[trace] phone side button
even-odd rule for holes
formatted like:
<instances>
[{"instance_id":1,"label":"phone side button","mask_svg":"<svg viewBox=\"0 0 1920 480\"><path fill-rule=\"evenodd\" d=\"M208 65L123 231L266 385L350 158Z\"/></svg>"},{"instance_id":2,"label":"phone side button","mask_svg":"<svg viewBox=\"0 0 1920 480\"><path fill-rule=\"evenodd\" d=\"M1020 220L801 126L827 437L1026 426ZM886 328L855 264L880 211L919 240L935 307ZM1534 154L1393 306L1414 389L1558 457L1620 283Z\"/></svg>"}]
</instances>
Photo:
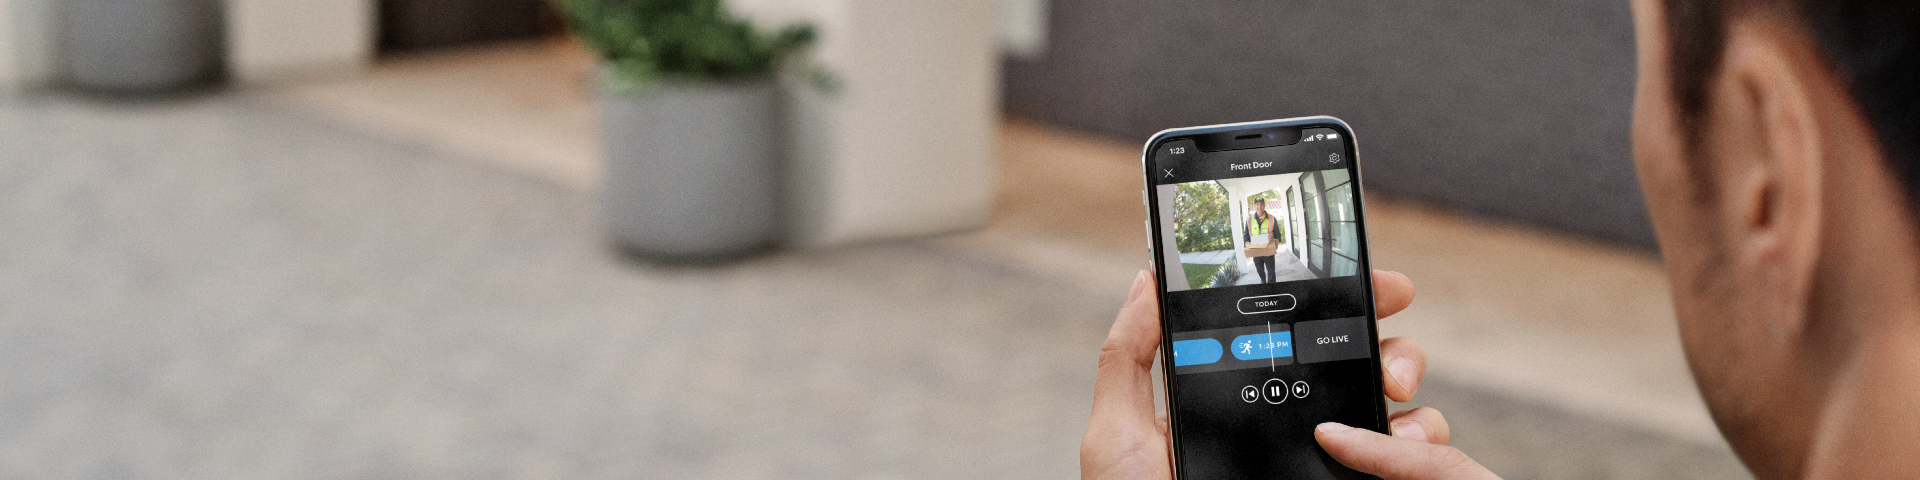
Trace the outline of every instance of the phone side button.
<instances>
[{"instance_id":1,"label":"phone side button","mask_svg":"<svg viewBox=\"0 0 1920 480\"><path fill-rule=\"evenodd\" d=\"M1157 273L1158 266L1157 263L1158 258L1153 247L1152 236L1152 232L1149 221L1143 219L1143 227L1146 237L1146 248L1148 255L1149 270Z\"/></svg>"}]
</instances>

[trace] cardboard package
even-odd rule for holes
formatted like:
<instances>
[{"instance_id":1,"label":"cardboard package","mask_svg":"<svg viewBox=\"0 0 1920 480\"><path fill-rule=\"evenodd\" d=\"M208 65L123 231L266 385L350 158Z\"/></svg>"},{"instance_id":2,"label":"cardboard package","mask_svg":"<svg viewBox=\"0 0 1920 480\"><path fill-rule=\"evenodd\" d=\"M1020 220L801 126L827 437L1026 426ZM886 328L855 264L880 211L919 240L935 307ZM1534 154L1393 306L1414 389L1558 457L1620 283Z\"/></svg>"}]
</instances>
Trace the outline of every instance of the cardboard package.
<instances>
[{"instance_id":1,"label":"cardboard package","mask_svg":"<svg viewBox=\"0 0 1920 480\"><path fill-rule=\"evenodd\" d=\"M1275 255L1280 245L1279 243L1274 243L1267 246L1261 247L1251 247L1244 250L1244 255L1249 258L1253 257L1270 256Z\"/></svg>"}]
</instances>

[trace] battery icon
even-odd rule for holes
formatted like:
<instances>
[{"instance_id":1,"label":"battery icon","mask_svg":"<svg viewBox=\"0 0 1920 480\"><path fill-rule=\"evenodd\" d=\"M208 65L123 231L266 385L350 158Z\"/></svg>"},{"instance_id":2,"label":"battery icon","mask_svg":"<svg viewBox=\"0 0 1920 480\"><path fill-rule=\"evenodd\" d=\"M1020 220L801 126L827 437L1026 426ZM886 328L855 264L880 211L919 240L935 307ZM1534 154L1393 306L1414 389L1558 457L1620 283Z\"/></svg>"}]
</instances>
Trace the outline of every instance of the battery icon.
<instances>
[{"instance_id":1,"label":"battery icon","mask_svg":"<svg viewBox=\"0 0 1920 480\"><path fill-rule=\"evenodd\" d=\"M1336 133L1329 133L1325 135L1327 139L1338 139L1339 135Z\"/></svg>"}]
</instances>

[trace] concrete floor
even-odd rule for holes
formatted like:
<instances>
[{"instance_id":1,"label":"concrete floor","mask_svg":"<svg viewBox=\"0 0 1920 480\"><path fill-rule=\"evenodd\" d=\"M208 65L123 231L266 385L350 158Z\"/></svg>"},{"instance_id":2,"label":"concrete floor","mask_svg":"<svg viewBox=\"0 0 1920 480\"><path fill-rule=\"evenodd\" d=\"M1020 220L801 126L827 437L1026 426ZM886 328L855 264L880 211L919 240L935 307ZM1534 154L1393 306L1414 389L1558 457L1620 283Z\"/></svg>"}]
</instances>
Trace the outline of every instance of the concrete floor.
<instances>
[{"instance_id":1,"label":"concrete floor","mask_svg":"<svg viewBox=\"0 0 1920 480\"><path fill-rule=\"evenodd\" d=\"M123 103L45 93L0 102L0 265L0 462L4 478L506 477L523 478L1057 478L1074 476L1097 349L1133 271L1144 266L1136 146L1015 121L1003 129L1001 198L992 227L968 235L780 254L735 265L698 269L638 264L613 255L601 239L592 200L594 136L579 55L545 43L399 59L363 78L166 101ZM1641 253L1374 197L1369 212L1377 266L1411 274L1421 291L1412 311L1381 323L1384 334L1418 336L1434 355L1432 374L1417 403L1443 408L1454 423L1456 444L1508 478L1737 478L1747 475L1713 435L1680 359L1656 259ZM514 121L531 124L504 139L485 133Z\"/></svg>"}]
</instances>

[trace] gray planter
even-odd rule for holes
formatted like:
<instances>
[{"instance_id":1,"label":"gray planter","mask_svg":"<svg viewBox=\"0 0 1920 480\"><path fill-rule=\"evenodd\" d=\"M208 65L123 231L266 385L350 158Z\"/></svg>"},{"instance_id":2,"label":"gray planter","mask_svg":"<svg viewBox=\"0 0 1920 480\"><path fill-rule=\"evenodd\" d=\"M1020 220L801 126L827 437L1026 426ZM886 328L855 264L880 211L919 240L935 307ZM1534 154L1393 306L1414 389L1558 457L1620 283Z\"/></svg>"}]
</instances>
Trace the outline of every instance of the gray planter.
<instances>
[{"instance_id":1,"label":"gray planter","mask_svg":"<svg viewBox=\"0 0 1920 480\"><path fill-rule=\"evenodd\" d=\"M654 260L674 262L726 261L771 250L778 242L782 229L780 212L781 144L777 89L773 81L747 83L673 85L634 95L602 93L601 114L606 161L602 197L609 234L629 253Z\"/></svg>"},{"instance_id":2,"label":"gray planter","mask_svg":"<svg viewBox=\"0 0 1920 480\"><path fill-rule=\"evenodd\" d=\"M64 74L67 81L78 88L119 93L153 93L190 87L212 80L219 71L221 53L221 13L217 0L66 0L61 13Z\"/></svg>"}]
</instances>

